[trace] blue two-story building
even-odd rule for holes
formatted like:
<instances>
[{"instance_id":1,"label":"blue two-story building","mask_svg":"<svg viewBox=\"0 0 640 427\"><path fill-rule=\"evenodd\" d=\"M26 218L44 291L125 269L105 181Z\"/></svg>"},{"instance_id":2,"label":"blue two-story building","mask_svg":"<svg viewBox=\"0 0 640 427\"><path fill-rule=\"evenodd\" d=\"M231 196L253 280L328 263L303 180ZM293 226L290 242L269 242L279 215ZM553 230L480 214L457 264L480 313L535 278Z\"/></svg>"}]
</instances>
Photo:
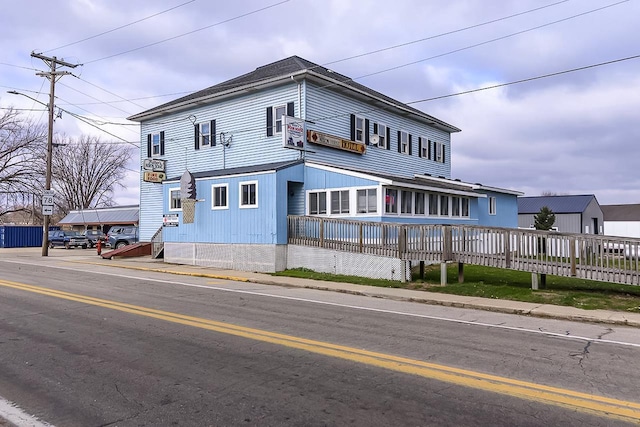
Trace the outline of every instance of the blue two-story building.
<instances>
[{"instance_id":1,"label":"blue two-story building","mask_svg":"<svg viewBox=\"0 0 640 427\"><path fill-rule=\"evenodd\" d=\"M287 215L305 215L400 223L438 223L517 227L517 191L488 187L451 179L451 134L461 131L454 126L357 83L345 76L301 58L294 56L259 68L246 74L132 116L130 120L141 122L142 144L141 154L140 241L149 241L162 226L166 260L171 261L255 271L277 271L286 268ZM186 195L184 177L190 178L191 190Z\"/></svg>"}]
</instances>

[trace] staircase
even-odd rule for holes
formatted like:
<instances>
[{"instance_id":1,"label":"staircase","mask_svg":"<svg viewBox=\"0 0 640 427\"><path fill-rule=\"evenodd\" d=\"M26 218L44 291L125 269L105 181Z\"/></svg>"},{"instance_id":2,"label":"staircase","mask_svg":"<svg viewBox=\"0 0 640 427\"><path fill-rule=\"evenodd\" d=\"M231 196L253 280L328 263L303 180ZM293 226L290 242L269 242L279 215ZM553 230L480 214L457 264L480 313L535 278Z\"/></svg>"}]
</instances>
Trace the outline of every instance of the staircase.
<instances>
[{"instance_id":1,"label":"staircase","mask_svg":"<svg viewBox=\"0 0 640 427\"><path fill-rule=\"evenodd\" d=\"M163 227L161 226L154 234L151 239L151 255L152 259L158 259L164 257L164 246L162 234Z\"/></svg>"}]
</instances>

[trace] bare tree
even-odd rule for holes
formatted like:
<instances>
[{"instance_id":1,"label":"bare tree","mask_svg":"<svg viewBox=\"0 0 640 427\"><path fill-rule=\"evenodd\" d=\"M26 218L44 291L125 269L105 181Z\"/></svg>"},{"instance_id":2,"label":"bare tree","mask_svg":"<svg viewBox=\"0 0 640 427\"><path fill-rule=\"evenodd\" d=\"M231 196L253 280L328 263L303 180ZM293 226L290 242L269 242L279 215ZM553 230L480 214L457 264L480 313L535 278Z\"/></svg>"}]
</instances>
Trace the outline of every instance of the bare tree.
<instances>
[{"instance_id":1,"label":"bare tree","mask_svg":"<svg viewBox=\"0 0 640 427\"><path fill-rule=\"evenodd\" d=\"M30 120L22 118L19 113L11 107L0 114L0 221L3 216L17 212L24 212L31 209L33 214L33 200L42 193L43 170L40 161L46 141L46 128L42 125L34 125ZM25 204L25 199L30 199L32 204Z\"/></svg>"},{"instance_id":2,"label":"bare tree","mask_svg":"<svg viewBox=\"0 0 640 427\"><path fill-rule=\"evenodd\" d=\"M126 164L131 157L131 148L127 146L101 141L99 137L84 135L77 138L71 138L63 135L55 137L54 150L52 161L52 179L53 187L56 192L56 202L58 210L65 214L74 209L81 209L111 206L114 190L119 187L124 188L122 181L126 173Z\"/></svg>"}]
</instances>

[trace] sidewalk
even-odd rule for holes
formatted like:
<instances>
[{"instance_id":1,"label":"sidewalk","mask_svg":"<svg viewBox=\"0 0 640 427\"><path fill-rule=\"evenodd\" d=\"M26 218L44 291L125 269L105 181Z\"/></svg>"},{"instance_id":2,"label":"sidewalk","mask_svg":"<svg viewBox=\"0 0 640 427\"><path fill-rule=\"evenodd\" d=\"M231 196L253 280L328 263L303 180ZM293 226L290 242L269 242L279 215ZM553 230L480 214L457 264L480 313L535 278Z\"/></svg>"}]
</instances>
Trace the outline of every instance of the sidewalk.
<instances>
[{"instance_id":1,"label":"sidewalk","mask_svg":"<svg viewBox=\"0 0 640 427\"><path fill-rule=\"evenodd\" d=\"M160 272L170 274L247 282L288 287L296 287L345 293L380 298L429 304L491 311L522 315L569 320L640 327L640 313L602 310L585 310L572 307L475 297L452 295L433 292L371 286L278 276L268 274L186 265L167 264L160 260L154 260L149 256L127 258L125 257L106 260L98 256L94 250L73 249L75 250L54 249L49 251L49 259L55 258L70 262L99 265L108 267ZM1 248L0 257L11 257L35 259L41 259L41 248L19 248L11 249Z\"/></svg>"},{"instance_id":2,"label":"sidewalk","mask_svg":"<svg viewBox=\"0 0 640 427\"><path fill-rule=\"evenodd\" d=\"M112 267L161 272L171 274L220 279L290 287L295 287L339 292L365 296L438 305L482 310L549 318L640 327L640 313L632 313L603 310L585 310L573 307L464 296L395 288L386 288L346 283L287 277L258 273L185 265L168 264L160 260L153 260L149 256L133 258L117 258L113 260L104 260L100 257L90 258L89 262Z\"/></svg>"}]
</instances>

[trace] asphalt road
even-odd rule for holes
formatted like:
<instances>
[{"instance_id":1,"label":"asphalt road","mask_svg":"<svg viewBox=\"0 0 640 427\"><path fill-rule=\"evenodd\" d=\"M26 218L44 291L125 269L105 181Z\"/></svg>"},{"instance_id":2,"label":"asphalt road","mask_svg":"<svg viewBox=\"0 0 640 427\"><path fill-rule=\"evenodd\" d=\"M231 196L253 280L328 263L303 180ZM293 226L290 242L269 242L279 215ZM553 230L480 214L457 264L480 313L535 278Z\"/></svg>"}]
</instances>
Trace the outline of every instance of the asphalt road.
<instances>
[{"instance_id":1,"label":"asphalt road","mask_svg":"<svg viewBox=\"0 0 640 427\"><path fill-rule=\"evenodd\" d=\"M306 426L343 425L366 426L525 426L529 425L604 426L640 423L640 404L637 392L640 381L640 330L539 319L307 290L124 270L48 259L0 259L0 396L43 421L56 426L188 426L285 425Z\"/></svg>"}]
</instances>

